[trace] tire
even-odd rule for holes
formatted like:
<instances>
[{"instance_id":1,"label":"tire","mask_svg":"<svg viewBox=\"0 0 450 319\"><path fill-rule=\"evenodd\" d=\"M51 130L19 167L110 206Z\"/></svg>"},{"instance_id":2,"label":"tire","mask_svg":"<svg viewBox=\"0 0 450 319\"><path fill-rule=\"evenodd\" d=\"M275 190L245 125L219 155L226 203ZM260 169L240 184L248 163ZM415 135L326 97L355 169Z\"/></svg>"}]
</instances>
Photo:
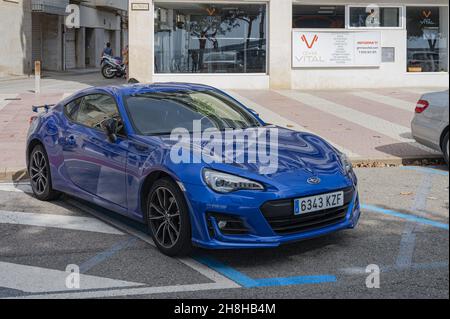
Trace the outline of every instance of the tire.
<instances>
[{"instance_id":1,"label":"tire","mask_svg":"<svg viewBox=\"0 0 450 319\"><path fill-rule=\"evenodd\" d=\"M107 79L112 79L116 77L116 75L115 71L111 71L114 69L112 67L108 65L104 65L102 68L102 75Z\"/></svg>"},{"instance_id":2,"label":"tire","mask_svg":"<svg viewBox=\"0 0 450 319\"><path fill-rule=\"evenodd\" d=\"M155 182L148 195L147 202L146 222L150 233L158 249L164 254L171 257L178 256L186 256L191 252L192 248L191 226L189 210L183 194L177 184L168 178L164 178Z\"/></svg>"},{"instance_id":3,"label":"tire","mask_svg":"<svg viewBox=\"0 0 450 319\"><path fill-rule=\"evenodd\" d=\"M50 201L58 199L62 194L52 189L52 181L50 167L48 157L46 151L42 145L35 146L30 155L29 172L31 186L34 194L37 199L43 201Z\"/></svg>"},{"instance_id":4,"label":"tire","mask_svg":"<svg viewBox=\"0 0 450 319\"><path fill-rule=\"evenodd\" d=\"M443 140L442 149L444 156L445 160L450 167L449 160L449 135L448 131Z\"/></svg>"}]
</instances>

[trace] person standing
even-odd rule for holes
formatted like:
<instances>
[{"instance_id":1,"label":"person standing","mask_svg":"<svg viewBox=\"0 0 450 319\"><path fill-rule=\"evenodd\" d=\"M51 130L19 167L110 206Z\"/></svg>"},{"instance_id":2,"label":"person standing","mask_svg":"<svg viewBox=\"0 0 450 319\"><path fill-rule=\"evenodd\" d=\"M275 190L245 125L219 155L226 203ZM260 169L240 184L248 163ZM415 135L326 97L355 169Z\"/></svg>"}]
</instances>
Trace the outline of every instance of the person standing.
<instances>
[{"instance_id":1,"label":"person standing","mask_svg":"<svg viewBox=\"0 0 450 319\"><path fill-rule=\"evenodd\" d=\"M129 47L127 44L123 50L122 49L122 54L123 62L125 66L126 70L126 74L127 80L129 77Z\"/></svg>"},{"instance_id":2,"label":"person standing","mask_svg":"<svg viewBox=\"0 0 450 319\"><path fill-rule=\"evenodd\" d=\"M111 43L108 42L102 52L102 57L106 55L107 56L108 56L112 57L113 55L113 49L111 47Z\"/></svg>"}]
</instances>

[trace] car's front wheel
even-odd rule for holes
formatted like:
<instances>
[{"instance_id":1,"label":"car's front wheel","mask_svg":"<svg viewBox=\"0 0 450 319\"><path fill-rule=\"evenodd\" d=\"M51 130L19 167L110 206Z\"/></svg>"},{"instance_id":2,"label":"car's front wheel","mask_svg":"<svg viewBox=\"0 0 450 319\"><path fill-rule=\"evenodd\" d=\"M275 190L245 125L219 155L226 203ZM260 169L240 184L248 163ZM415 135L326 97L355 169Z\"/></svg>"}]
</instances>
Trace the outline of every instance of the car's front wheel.
<instances>
[{"instance_id":1,"label":"car's front wheel","mask_svg":"<svg viewBox=\"0 0 450 319\"><path fill-rule=\"evenodd\" d=\"M183 256L188 255L192 248L191 227L189 211L183 194L176 183L167 177L156 181L149 194L147 204L147 221L150 232L156 245L160 251L169 256Z\"/></svg>"},{"instance_id":2,"label":"car's front wheel","mask_svg":"<svg viewBox=\"0 0 450 319\"><path fill-rule=\"evenodd\" d=\"M449 135L448 131L445 137L444 136L442 148L443 148L444 157L447 163L447 165L450 165L449 162Z\"/></svg>"},{"instance_id":3,"label":"car's front wheel","mask_svg":"<svg viewBox=\"0 0 450 319\"><path fill-rule=\"evenodd\" d=\"M36 198L42 201L49 201L57 199L61 195L58 191L53 190L51 177L50 166L47 154L43 146L37 144L32 151L30 156L29 171L30 180L32 189L34 194Z\"/></svg>"}]
</instances>

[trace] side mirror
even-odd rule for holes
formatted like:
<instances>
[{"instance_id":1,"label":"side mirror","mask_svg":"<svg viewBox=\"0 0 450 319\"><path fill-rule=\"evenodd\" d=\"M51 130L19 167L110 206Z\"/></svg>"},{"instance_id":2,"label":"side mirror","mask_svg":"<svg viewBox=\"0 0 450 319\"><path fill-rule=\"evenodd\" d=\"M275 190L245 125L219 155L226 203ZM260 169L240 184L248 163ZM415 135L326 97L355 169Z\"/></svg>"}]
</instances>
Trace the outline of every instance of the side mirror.
<instances>
[{"instance_id":1,"label":"side mirror","mask_svg":"<svg viewBox=\"0 0 450 319\"><path fill-rule=\"evenodd\" d=\"M102 127L106 134L107 134L108 138L111 143L115 143L117 140L117 135L118 124L116 119L110 118L111 119L106 119L106 120L102 122Z\"/></svg>"}]
</instances>

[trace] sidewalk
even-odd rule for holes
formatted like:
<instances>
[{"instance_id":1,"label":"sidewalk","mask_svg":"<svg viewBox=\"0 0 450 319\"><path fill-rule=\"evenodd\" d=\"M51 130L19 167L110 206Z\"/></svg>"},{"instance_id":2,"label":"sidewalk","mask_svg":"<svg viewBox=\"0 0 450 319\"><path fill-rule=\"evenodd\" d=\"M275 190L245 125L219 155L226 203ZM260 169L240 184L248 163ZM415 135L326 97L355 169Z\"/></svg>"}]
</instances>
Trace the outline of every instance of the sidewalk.
<instances>
[{"instance_id":1,"label":"sidewalk","mask_svg":"<svg viewBox=\"0 0 450 319\"><path fill-rule=\"evenodd\" d=\"M419 160L441 158L440 154L418 144L411 138L410 123L413 117L415 105L421 95L426 92L444 90L445 88L434 89L394 89L372 90L299 92L301 91L230 91L229 93L260 114L266 122L293 129L315 133L326 139L346 154L355 162L381 162L397 164ZM2 151L0 155L0 178L25 168L25 146L29 120L32 115L31 106L35 104L54 104L74 91L45 93L38 97L31 93L11 94L2 94L0 89L0 146Z\"/></svg>"}]
</instances>

